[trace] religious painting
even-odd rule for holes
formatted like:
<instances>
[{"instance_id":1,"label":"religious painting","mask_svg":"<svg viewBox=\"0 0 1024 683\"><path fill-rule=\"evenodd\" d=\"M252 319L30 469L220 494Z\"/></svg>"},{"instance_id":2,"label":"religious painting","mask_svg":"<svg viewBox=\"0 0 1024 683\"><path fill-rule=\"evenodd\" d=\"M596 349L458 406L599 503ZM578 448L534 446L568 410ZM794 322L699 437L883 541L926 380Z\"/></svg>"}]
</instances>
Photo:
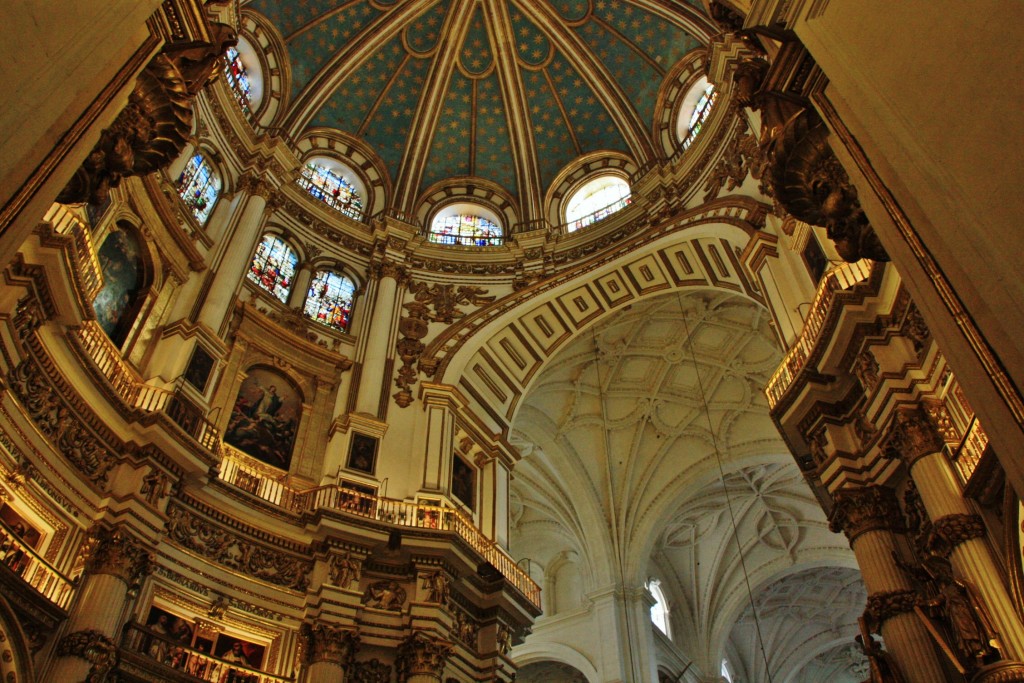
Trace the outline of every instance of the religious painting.
<instances>
[{"instance_id":1,"label":"religious painting","mask_svg":"<svg viewBox=\"0 0 1024 683\"><path fill-rule=\"evenodd\" d=\"M238 393L224 437L225 442L269 465L285 470L289 469L299 420L301 416L302 400L296 388L283 376L270 370L257 367L251 368Z\"/></svg>"},{"instance_id":2,"label":"religious painting","mask_svg":"<svg viewBox=\"0 0 1024 683\"><path fill-rule=\"evenodd\" d=\"M110 233L104 241L97 255L104 284L93 302L93 307L97 321L106 334L119 347L128 336L137 311L136 301L143 282L143 274L140 245L134 231L130 229L119 229Z\"/></svg>"},{"instance_id":3,"label":"religious painting","mask_svg":"<svg viewBox=\"0 0 1024 683\"><path fill-rule=\"evenodd\" d=\"M214 652L214 656L228 663L235 663L254 669L262 669L265 647L227 634L222 634L218 637Z\"/></svg>"},{"instance_id":4,"label":"religious painting","mask_svg":"<svg viewBox=\"0 0 1024 683\"><path fill-rule=\"evenodd\" d=\"M451 491L452 495L471 509L475 509L475 469L461 458L457 456L453 458L452 480Z\"/></svg>"},{"instance_id":5,"label":"religious painting","mask_svg":"<svg viewBox=\"0 0 1024 683\"><path fill-rule=\"evenodd\" d=\"M42 535L38 530L16 511L10 506L5 503L0 503L0 518L7 530L14 533L21 541L37 551Z\"/></svg>"},{"instance_id":6,"label":"religious painting","mask_svg":"<svg viewBox=\"0 0 1024 683\"><path fill-rule=\"evenodd\" d=\"M108 194L106 198L100 204L94 204L90 203L86 205L86 210L88 221L93 228L97 227L102 219L103 216L112 203L112 197Z\"/></svg>"},{"instance_id":7,"label":"religious painting","mask_svg":"<svg viewBox=\"0 0 1024 683\"><path fill-rule=\"evenodd\" d=\"M352 438L347 465L348 470L349 469L369 474L374 474L378 442L376 438L356 432L354 432Z\"/></svg>"},{"instance_id":8,"label":"religious painting","mask_svg":"<svg viewBox=\"0 0 1024 683\"><path fill-rule=\"evenodd\" d=\"M213 368L214 359L201 345L197 344L194 348L187 367L184 374L184 379L201 393L205 391L207 383Z\"/></svg>"}]
</instances>

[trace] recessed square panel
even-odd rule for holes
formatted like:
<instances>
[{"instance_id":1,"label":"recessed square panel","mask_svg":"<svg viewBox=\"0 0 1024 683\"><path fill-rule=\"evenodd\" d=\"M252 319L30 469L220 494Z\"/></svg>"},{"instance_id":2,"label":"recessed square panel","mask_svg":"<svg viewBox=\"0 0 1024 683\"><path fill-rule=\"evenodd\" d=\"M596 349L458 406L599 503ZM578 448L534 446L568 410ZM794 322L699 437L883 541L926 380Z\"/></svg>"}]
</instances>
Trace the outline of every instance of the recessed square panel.
<instances>
[{"instance_id":1,"label":"recessed square panel","mask_svg":"<svg viewBox=\"0 0 1024 683\"><path fill-rule=\"evenodd\" d=\"M585 285L570 292L558 298L559 303L573 325L579 328L595 317L601 314L605 309L604 304L599 301L589 287Z\"/></svg>"},{"instance_id":2,"label":"recessed square panel","mask_svg":"<svg viewBox=\"0 0 1024 683\"><path fill-rule=\"evenodd\" d=\"M537 351L530 346L531 340L523 336L514 324L503 329L487 343L492 357L500 363L508 374L522 385L526 383L530 375L536 370L540 363Z\"/></svg>"},{"instance_id":3,"label":"recessed square panel","mask_svg":"<svg viewBox=\"0 0 1024 683\"><path fill-rule=\"evenodd\" d=\"M669 288L671 285L662 267L655 255L651 254L629 264L625 268L626 276L636 290L642 294Z\"/></svg>"},{"instance_id":4,"label":"recessed square panel","mask_svg":"<svg viewBox=\"0 0 1024 683\"><path fill-rule=\"evenodd\" d=\"M570 331L558 309L552 303L547 303L530 311L519 319L518 323L537 343L545 356L549 355L555 347L570 335Z\"/></svg>"},{"instance_id":5,"label":"recessed square panel","mask_svg":"<svg viewBox=\"0 0 1024 683\"><path fill-rule=\"evenodd\" d=\"M696 252L694 247L689 241L681 244L671 246L660 252L661 259L675 283L680 286L706 284L707 279L703 269L702 261Z\"/></svg>"},{"instance_id":6,"label":"recessed square panel","mask_svg":"<svg viewBox=\"0 0 1024 683\"><path fill-rule=\"evenodd\" d=\"M596 287L610 307L614 307L634 298L634 294L625 281L622 274L618 270L597 278L596 283Z\"/></svg>"}]
</instances>

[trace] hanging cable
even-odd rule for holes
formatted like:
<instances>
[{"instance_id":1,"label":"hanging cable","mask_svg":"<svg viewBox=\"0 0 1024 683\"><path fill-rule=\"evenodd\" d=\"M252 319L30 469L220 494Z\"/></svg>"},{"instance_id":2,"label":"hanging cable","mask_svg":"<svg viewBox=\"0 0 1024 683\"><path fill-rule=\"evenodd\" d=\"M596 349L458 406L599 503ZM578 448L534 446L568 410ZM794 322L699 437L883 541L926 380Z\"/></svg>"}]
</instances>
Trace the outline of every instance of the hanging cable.
<instances>
[{"instance_id":1,"label":"hanging cable","mask_svg":"<svg viewBox=\"0 0 1024 683\"><path fill-rule=\"evenodd\" d=\"M748 572L741 542L740 542L734 509L728 487L725 480L725 471L715 429L711 420L709 406L703 382L698 365L688 322L683 310L682 301L682 296L677 296L677 302L686 337L686 343L696 376L710 436L713 446L719 472L719 477L723 492L725 496L731 524L733 540L736 546L747 592L758 642L765 667L765 674L769 683L773 681L761 627L754 600Z\"/></svg>"}]
</instances>

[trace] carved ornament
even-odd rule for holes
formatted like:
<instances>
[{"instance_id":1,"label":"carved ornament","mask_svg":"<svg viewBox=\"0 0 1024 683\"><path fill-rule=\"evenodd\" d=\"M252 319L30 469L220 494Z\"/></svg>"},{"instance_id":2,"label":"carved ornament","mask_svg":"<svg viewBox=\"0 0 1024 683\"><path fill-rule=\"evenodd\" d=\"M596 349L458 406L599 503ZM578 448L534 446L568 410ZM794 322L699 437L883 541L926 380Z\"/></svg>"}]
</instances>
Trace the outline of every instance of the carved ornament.
<instances>
[{"instance_id":1,"label":"carved ornament","mask_svg":"<svg viewBox=\"0 0 1024 683\"><path fill-rule=\"evenodd\" d=\"M979 538L985 538L986 528L981 516L974 514L951 514L935 520L932 524L932 532L928 544L929 550L933 553L946 557L957 547L969 540Z\"/></svg>"},{"instance_id":2,"label":"carved ornament","mask_svg":"<svg viewBox=\"0 0 1024 683\"><path fill-rule=\"evenodd\" d=\"M481 306L495 301L495 296L486 296L488 290L477 286L457 286L450 284L430 284L422 282L409 282L409 291L414 294L415 301L427 305L432 309L428 316L430 321L451 324L466 314L457 307L470 305Z\"/></svg>"},{"instance_id":3,"label":"carved ornament","mask_svg":"<svg viewBox=\"0 0 1024 683\"><path fill-rule=\"evenodd\" d=\"M858 356L853 366L852 371L866 392L873 391L879 380L879 365L872 352L868 349L864 349Z\"/></svg>"},{"instance_id":4,"label":"carved ornament","mask_svg":"<svg viewBox=\"0 0 1024 683\"><path fill-rule=\"evenodd\" d=\"M882 445L882 451L886 458L901 459L910 467L921 457L941 452L944 447L944 442L926 412L919 407L898 409L890 423L888 433Z\"/></svg>"},{"instance_id":5,"label":"carved ornament","mask_svg":"<svg viewBox=\"0 0 1024 683\"><path fill-rule=\"evenodd\" d=\"M866 609L864 615L871 632L879 633L882 626L888 619L901 614L913 612L915 606L918 602L918 593L913 589L897 591L883 592L873 594L868 597Z\"/></svg>"},{"instance_id":6,"label":"carved ornament","mask_svg":"<svg viewBox=\"0 0 1024 683\"><path fill-rule=\"evenodd\" d=\"M238 44L234 29L224 24L213 24L212 42L179 50L170 50L155 56L140 74L125 106L110 126L101 133L99 140L70 181L56 198L58 202L100 204L107 199L110 189L117 187L125 177L146 175L170 164L184 148L190 134L193 119L192 100L211 78L221 56L229 46Z\"/></svg>"},{"instance_id":7,"label":"carved ornament","mask_svg":"<svg viewBox=\"0 0 1024 683\"><path fill-rule=\"evenodd\" d=\"M144 578L151 573L153 566L153 556L148 547L141 541L121 528L94 527L90 534L89 548L85 568L88 573L113 575L121 579L131 588L137 588Z\"/></svg>"},{"instance_id":8,"label":"carved ornament","mask_svg":"<svg viewBox=\"0 0 1024 683\"><path fill-rule=\"evenodd\" d=\"M376 608L394 611L400 611L406 600L406 591L400 584L391 580L381 580L368 586L361 600L362 604Z\"/></svg>"},{"instance_id":9,"label":"carved ornament","mask_svg":"<svg viewBox=\"0 0 1024 683\"><path fill-rule=\"evenodd\" d=\"M451 629L451 635L468 646L471 650L475 651L478 644L478 635L481 627L464 611L460 609L456 613L454 622Z\"/></svg>"},{"instance_id":10,"label":"carved ornament","mask_svg":"<svg viewBox=\"0 0 1024 683\"><path fill-rule=\"evenodd\" d=\"M852 544L861 534L870 531L879 530L900 531L902 526L902 517L895 494L892 489L882 486L872 486L844 489L837 491L834 497L834 506L830 519L830 529L834 532L843 531Z\"/></svg>"},{"instance_id":11,"label":"carved ornament","mask_svg":"<svg viewBox=\"0 0 1024 683\"><path fill-rule=\"evenodd\" d=\"M71 633L63 637L57 644L57 656L74 656L85 660L91 664L88 674L83 683L99 683L105 679L108 672L112 670L117 663L117 648L112 640L97 630L84 630Z\"/></svg>"},{"instance_id":12,"label":"carved ornament","mask_svg":"<svg viewBox=\"0 0 1024 683\"><path fill-rule=\"evenodd\" d=\"M402 366L398 371L398 375L395 381L400 390L392 396L398 405L404 408L411 404L412 400L411 387L417 382L417 373L414 366L425 349L425 345L420 340L427 335L429 324L429 312L427 306L420 302L415 301L402 305L408 312L408 316L403 316L399 321L399 333L402 335L396 343L396 351L402 362Z\"/></svg>"},{"instance_id":13,"label":"carved ornament","mask_svg":"<svg viewBox=\"0 0 1024 683\"><path fill-rule=\"evenodd\" d=\"M711 201L719 195L723 188L727 191L731 191L742 185L748 174L759 180L762 176L766 163L761 153L761 149L755 136L746 130L746 122L738 118L733 136L723 151L721 157L709 175L704 187L704 202Z\"/></svg>"},{"instance_id":14,"label":"carved ornament","mask_svg":"<svg viewBox=\"0 0 1024 683\"><path fill-rule=\"evenodd\" d=\"M399 646L396 664L400 680L406 680L410 677L418 675L430 676L440 680L447 660L454 648L454 644L450 642L427 634L421 631L415 631Z\"/></svg>"},{"instance_id":15,"label":"carved ornament","mask_svg":"<svg viewBox=\"0 0 1024 683\"><path fill-rule=\"evenodd\" d=\"M315 664L321 662L326 662L348 668L359 642L359 636L355 631L337 625L318 622L311 624L304 622L301 627L301 631L306 643L306 660L308 664Z\"/></svg>"},{"instance_id":16,"label":"carved ornament","mask_svg":"<svg viewBox=\"0 0 1024 683\"><path fill-rule=\"evenodd\" d=\"M451 581L443 571L440 570L422 575L422 583L421 587L427 591L426 602L447 605L450 599L450 587Z\"/></svg>"},{"instance_id":17,"label":"carved ornament","mask_svg":"<svg viewBox=\"0 0 1024 683\"><path fill-rule=\"evenodd\" d=\"M353 582L359 583L361 575L361 570L362 564L360 560L351 558L351 553L347 552L342 556L333 556L328 560L329 568L329 573L332 584L344 589L348 589Z\"/></svg>"},{"instance_id":18,"label":"carved ornament","mask_svg":"<svg viewBox=\"0 0 1024 683\"><path fill-rule=\"evenodd\" d=\"M312 562L250 541L230 532L207 520L194 515L183 507L173 506L168 509L167 535L171 541L210 560L254 578L287 588L303 591L309 586Z\"/></svg>"},{"instance_id":19,"label":"carved ornament","mask_svg":"<svg viewBox=\"0 0 1024 683\"><path fill-rule=\"evenodd\" d=\"M391 679L391 665L383 663L376 658L371 660L363 662L356 662L352 667L351 672L347 678L354 683L390 683Z\"/></svg>"}]
</instances>

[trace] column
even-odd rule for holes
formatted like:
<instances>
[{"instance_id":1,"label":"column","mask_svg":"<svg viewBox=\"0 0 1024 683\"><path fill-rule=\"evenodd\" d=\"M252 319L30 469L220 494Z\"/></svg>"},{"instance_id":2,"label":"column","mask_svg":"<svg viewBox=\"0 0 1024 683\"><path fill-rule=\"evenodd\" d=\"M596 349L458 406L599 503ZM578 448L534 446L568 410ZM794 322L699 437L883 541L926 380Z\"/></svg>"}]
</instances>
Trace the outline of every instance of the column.
<instances>
[{"instance_id":1,"label":"column","mask_svg":"<svg viewBox=\"0 0 1024 683\"><path fill-rule=\"evenodd\" d=\"M244 177L239 182L250 193L244 202L240 217L236 225L230 248L225 249L215 275L208 290L198 321L214 331L218 331L235 298L235 293L249 263L257 241L262 233L262 228L266 219L276 206L272 206L270 212L266 211L272 190L269 184L252 176Z\"/></svg>"},{"instance_id":2,"label":"column","mask_svg":"<svg viewBox=\"0 0 1024 683\"><path fill-rule=\"evenodd\" d=\"M604 680L625 681L657 681L657 658L650 612L654 599L644 586L627 587L620 585L609 585L585 596L591 603L595 623L600 625L598 637L606 646L602 648L596 666Z\"/></svg>"},{"instance_id":3,"label":"column","mask_svg":"<svg viewBox=\"0 0 1024 683\"><path fill-rule=\"evenodd\" d=\"M289 294L287 303L288 307L295 309L300 309L303 305L312 279L314 267L311 263L307 262L302 264L297 268L292 288Z\"/></svg>"},{"instance_id":4,"label":"column","mask_svg":"<svg viewBox=\"0 0 1024 683\"><path fill-rule=\"evenodd\" d=\"M196 140L190 139L185 145L181 153L167 168L167 175L171 182L176 184L181 174L196 151Z\"/></svg>"},{"instance_id":5,"label":"column","mask_svg":"<svg viewBox=\"0 0 1024 683\"><path fill-rule=\"evenodd\" d=\"M1019 661L1024 657L1024 627L1017 615L1001 578L1001 572L985 540L986 529L982 518L974 512L964 498L954 469L943 451L944 440L931 419L920 407L897 411L883 447L888 455L901 458L907 465L933 526L931 542L932 551L947 556L956 572L973 585L1000 635L1003 657Z\"/></svg>"},{"instance_id":6,"label":"column","mask_svg":"<svg viewBox=\"0 0 1024 683\"><path fill-rule=\"evenodd\" d=\"M842 530L848 538L857 560L868 594L866 615L873 630L878 630L884 638L886 648L892 655L908 683L940 683L948 680L940 664L933 640L913 610L917 600L917 593L911 580L897 563L894 554L898 550L895 530L902 527L903 517L892 489L872 485L836 491L834 497L835 505L829 523L834 532Z\"/></svg>"},{"instance_id":7,"label":"column","mask_svg":"<svg viewBox=\"0 0 1024 683\"><path fill-rule=\"evenodd\" d=\"M317 621L316 623L303 622L301 632L306 642L306 658L307 666L305 683L334 683L345 680L346 671L350 666L359 641L359 636L355 631L336 625Z\"/></svg>"},{"instance_id":8,"label":"column","mask_svg":"<svg viewBox=\"0 0 1024 683\"><path fill-rule=\"evenodd\" d=\"M69 618L66 635L57 643L57 657L49 673L49 680L81 680L94 675L98 681L115 663L116 645L113 640L119 627L131 590L135 589L151 570L152 555L142 542L120 527L112 529L97 527L91 532L90 549L83 577L83 583Z\"/></svg>"},{"instance_id":9,"label":"column","mask_svg":"<svg viewBox=\"0 0 1024 683\"><path fill-rule=\"evenodd\" d=\"M367 335L355 411L377 416L382 393L388 389L389 379L384 377L386 363L392 351L391 336L397 301L399 281L405 279L404 269L391 261L384 261L373 265L373 274L377 280L376 294L372 314L368 317L369 327Z\"/></svg>"},{"instance_id":10,"label":"column","mask_svg":"<svg viewBox=\"0 0 1024 683\"><path fill-rule=\"evenodd\" d=\"M414 631L412 635L402 642L398 649L396 664L399 683L440 683L446 662L454 648L453 643L422 631Z\"/></svg>"}]
</instances>

